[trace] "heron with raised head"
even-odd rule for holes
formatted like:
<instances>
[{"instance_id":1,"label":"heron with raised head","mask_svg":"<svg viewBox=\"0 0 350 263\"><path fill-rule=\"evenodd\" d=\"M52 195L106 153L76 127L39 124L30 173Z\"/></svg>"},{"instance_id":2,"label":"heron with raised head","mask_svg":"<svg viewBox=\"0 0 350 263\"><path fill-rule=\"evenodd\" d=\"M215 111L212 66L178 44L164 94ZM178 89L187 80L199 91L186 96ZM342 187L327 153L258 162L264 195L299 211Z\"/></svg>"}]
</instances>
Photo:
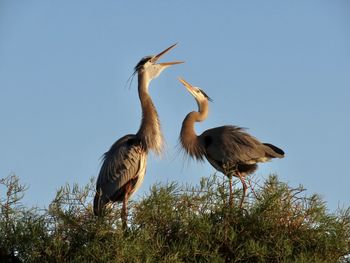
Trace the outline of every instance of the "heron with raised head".
<instances>
[{"instance_id":1,"label":"heron with raised head","mask_svg":"<svg viewBox=\"0 0 350 263\"><path fill-rule=\"evenodd\" d=\"M222 126L206 130L201 135L197 136L194 129L195 122L200 122L206 120L208 113L208 101L211 101L210 97L201 89L193 86L183 79L179 78L180 81L195 99L198 105L198 111L190 112L183 121L180 136L180 141L184 150L188 155L197 160L204 161L204 156L214 168L229 177L229 185L230 189L229 196L229 203L231 207L233 203L232 184L232 176L238 177L243 185L243 194L240 203L240 207L242 207L247 191L247 186L244 179L245 176L254 172L257 168L257 163L269 161L273 158L284 158L284 151L274 145L267 143L262 143L257 139L249 134L239 127L230 125Z\"/></svg>"},{"instance_id":2,"label":"heron with raised head","mask_svg":"<svg viewBox=\"0 0 350 263\"><path fill-rule=\"evenodd\" d=\"M128 134L116 141L111 147L103 156L103 161L96 184L96 194L94 200L94 214L99 216L103 214L104 207L109 203L118 202L122 202L122 209L121 216L124 228L126 227L127 215L127 206L128 200L132 194L136 192L143 182L146 170L147 156L149 151L153 151L155 154L160 155L162 151L163 141L163 137L161 132L160 123L157 112L148 91L151 80L157 78L163 70L172 65L184 63L181 61L157 63L160 58L176 46L175 44L156 55L143 57L135 67L135 72L138 76L138 93L141 105L142 113L142 118L140 127L136 134Z\"/></svg>"}]
</instances>

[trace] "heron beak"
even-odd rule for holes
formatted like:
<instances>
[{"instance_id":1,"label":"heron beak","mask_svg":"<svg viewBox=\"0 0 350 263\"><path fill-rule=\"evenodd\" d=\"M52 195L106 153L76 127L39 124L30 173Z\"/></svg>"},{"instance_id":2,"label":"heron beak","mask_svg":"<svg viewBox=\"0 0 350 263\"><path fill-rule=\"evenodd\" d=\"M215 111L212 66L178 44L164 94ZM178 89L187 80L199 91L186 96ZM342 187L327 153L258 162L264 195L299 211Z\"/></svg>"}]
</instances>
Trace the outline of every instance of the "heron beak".
<instances>
[{"instance_id":1,"label":"heron beak","mask_svg":"<svg viewBox=\"0 0 350 263\"><path fill-rule=\"evenodd\" d=\"M196 97L195 95L195 91L192 85L188 83L188 82L181 78L178 78L179 80L187 89L194 97Z\"/></svg>"},{"instance_id":2,"label":"heron beak","mask_svg":"<svg viewBox=\"0 0 350 263\"><path fill-rule=\"evenodd\" d=\"M159 65L166 66L166 67L169 66L177 64L181 64L185 62L183 61L176 61L174 62L170 62L158 63Z\"/></svg>"},{"instance_id":3,"label":"heron beak","mask_svg":"<svg viewBox=\"0 0 350 263\"><path fill-rule=\"evenodd\" d=\"M200 91L200 92L208 101L213 102L213 101L204 91L197 87L193 87L193 86L183 79L182 78L178 78L179 80L187 89L194 97L197 101L198 102L203 100L197 95L199 94L198 91Z\"/></svg>"},{"instance_id":4,"label":"heron beak","mask_svg":"<svg viewBox=\"0 0 350 263\"><path fill-rule=\"evenodd\" d=\"M153 63L156 63L161 57L167 53L177 45L177 43L174 44L161 52L153 57ZM178 64L184 63L184 61L176 61L174 62L169 62L159 63L159 65L166 67L173 65Z\"/></svg>"}]
</instances>

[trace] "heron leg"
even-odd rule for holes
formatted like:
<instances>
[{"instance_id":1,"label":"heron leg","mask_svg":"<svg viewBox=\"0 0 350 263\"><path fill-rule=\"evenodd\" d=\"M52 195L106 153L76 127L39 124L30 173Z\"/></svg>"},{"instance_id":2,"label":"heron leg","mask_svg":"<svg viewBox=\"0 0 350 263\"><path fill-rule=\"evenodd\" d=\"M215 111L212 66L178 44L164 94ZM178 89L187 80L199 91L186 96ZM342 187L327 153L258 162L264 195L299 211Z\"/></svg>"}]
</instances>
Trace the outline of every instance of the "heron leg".
<instances>
[{"instance_id":1,"label":"heron leg","mask_svg":"<svg viewBox=\"0 0 350 263\"><path fill-rule=\"evenodd\" d=\"M231 209L233 206L233 198L232 183L232 174L230 173L228 177L229 177L229 205Z\"/></svg>"},{"instance_id":2,"label":"heron leg","mask_svg":"<svg viewBox=\"0 0 350 263\"><path fill-rule=\"evenodd\" d=\"M125 231L127 224L127 202L128 202L127 198L128 198L126 194L123 200L123 202L121 214L122 223L122 227Z\"/></svg>"},{"instance_id":3,"label":"heron leg","mask_svg":"<svg viewBox=\"0 0 350 263\"><path fill-rule=\"evenodd\" d=\"M125 195L123 200L122 211L121 210L122 227L125 231L127 227L127 218L128 214L127 207L129 196L131 189L130 184L128 183L125 188Z\"/></svg>"},{"instance_id":4,"label":"heron leg","mask_svg":"<svg viewBox=\"0 0 350 263\"><path fill-rule=\"evenodd\" d=\"M232 178L233 180L232 176L236 174L238 170L236 169L238 169L237 164L233 166L233 167L228 164L228 172L227 174L229 178L229 207L232 208L233 206L233 191L232 187L233 189Z\"/></svg>"},{"instance_id":5,"label":"heron leg","mask_svg":"<svg viewBox=\"0 0 350 263\"><path fill-rule=\"evenodd\" d=\"M243 192L240 204L240 206L238 207L242 208L245 197L247 193L247 186L242 175L241 175L239 171L236 172L236 173L242 183L243 187Z\"/></svg>"}]
</instances>

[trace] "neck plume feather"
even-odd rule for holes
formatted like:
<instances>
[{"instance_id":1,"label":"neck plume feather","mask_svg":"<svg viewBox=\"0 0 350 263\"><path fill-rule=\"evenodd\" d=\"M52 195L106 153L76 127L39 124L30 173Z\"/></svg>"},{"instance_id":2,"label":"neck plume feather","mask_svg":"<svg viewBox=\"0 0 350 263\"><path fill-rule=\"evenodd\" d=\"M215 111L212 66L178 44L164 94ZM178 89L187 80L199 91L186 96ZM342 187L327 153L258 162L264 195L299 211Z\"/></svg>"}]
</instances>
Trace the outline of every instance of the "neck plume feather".
<instances>
[{"instance_id":1,"label":"neck plume feather","mask_svg":"<svg viewBox=\"0 0 350 263\"><path fill-rule=\"evenodd\" d=\"M151 98L148 93L148 89L149 81L146 79L139 76L139 96L141 104L142 112L142 119L140 127L136 135L141 139L142 144L146 151L152 150L154 152L158 155L161 155L163 148L163 136L161 132L160 123L158 115L154 105Z\"/></svg>"},{"instance_id":2,"label":"neck plume feather","mask_svg":"<svg viewBox=\"0 0 350 263\"><path fill-rule=\"evenodd\" d=\"M194 125L196 117L197 114L198 116L198 112L190 112L186 117L183 122L181 131L180 136L180 141L185 152L191 157L197 160L203 160L205 151L201 144L199 142L198 137L195 133L194 129Z\"/></svg>"},{"instance_id":3,"label":"neck plume feather","mask_svg":"<svg viewBox=\"0 0 350 263\"><path fill-rule=\"evenodd\" d=\"M208 114L208 103L209 102L205 101L198 104L199 108L198 112L194 111L189 113L186 117L183 122L181 131L180 136L180 140L183 147L186 153L197 160L204 160L205 152L205 148L200 142L198 137L195 132L194 127L195 122L200 122L206 119Z\"/></svg>"}]
</instances>

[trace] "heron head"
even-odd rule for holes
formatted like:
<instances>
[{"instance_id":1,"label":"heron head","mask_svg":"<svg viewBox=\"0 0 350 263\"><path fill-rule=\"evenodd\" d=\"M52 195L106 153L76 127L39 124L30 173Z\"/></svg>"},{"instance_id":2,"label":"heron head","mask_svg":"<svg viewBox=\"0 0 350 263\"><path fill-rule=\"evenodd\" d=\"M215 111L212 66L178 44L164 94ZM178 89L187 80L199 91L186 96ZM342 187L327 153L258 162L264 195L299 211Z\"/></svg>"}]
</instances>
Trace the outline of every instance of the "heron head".
<instances>
[{"instance_id":1,"label":"heron head","mask_svg":"<svg viewBox=\"0 0 350 263\"><path fill-rule=\"evenodd\" d=\"M135 67L135 72L137 72L140 74L146 74L147 78L151 80L159 76L162 71L166 68L172 65L184 63L183 61L165 62L161 63L157 63L162 56L167 53L177 45L178 44L174 44L161 52L159 54L151 56L147 56L141 59L137 65Z\"/></svg>"},{"instance_id":2,"label":"heron head","mask_svg":"<svg viewBox=\"0 0 350 263\"><path fill-rule=\"evenodd\" d=\"M181 78L179 78L179 81L183 84L196 100L199 105L203 102L211 101L211 102L213 101L203 90L198 87L193 86L183 79Z\"/></svg>"}]
</instances>

